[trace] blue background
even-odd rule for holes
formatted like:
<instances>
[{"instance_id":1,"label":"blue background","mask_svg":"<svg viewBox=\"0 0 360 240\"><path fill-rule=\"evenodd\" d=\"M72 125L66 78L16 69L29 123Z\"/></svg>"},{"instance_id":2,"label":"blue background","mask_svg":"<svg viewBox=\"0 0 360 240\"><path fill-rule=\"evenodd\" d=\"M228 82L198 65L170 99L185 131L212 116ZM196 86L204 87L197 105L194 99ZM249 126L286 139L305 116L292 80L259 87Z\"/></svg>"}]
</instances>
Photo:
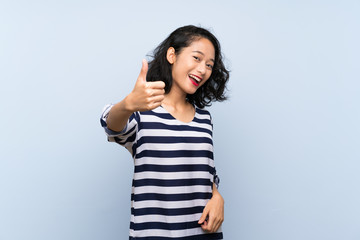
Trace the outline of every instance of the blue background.
<instances>
[{"instance_id":1,"label":"blue background","mask_svg":"<svg viewBox=\"0 0 360 240\"><path fill-rule=\"evenodd\" d=\"M141 67L141 60L176 28L188 24L199 25L210 29L220 40L231 75L229 86L229 101L215 104L209 109L213 116L216 165L221 178L221 191L226 203L225 221L223 227L226 240L242 239L251 240L360 239L360 149L360 76L359 72L360 60L360 1L292 1L278 0L214 1L208 0L158 1L14 1L2 0L0 4L0 107L1 112L0 129L0 240L74 240L127 239L129 226L131 181L133 168L130 153L115 144L108 143L99 122L102 107L107 103L120 101L133 87Z\"/></svg>"}]
</instances>

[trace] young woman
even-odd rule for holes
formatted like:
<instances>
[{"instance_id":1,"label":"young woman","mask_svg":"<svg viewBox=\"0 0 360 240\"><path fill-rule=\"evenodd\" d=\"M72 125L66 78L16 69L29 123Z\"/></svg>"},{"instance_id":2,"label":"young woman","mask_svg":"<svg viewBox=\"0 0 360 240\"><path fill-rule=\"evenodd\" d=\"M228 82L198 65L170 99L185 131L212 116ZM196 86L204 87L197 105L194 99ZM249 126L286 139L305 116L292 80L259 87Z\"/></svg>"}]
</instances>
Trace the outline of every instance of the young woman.
<instances>
[{"instance_id":1,"label":"young woman","mask_svg":"<svg viewBox=\"0 0 360 240\"><path fill-rule=\"evenodd\" d=\"M219 42L208 30L193 26L185 26L175 30L155 49L153 59L149 64L143 59L141 71L132 92L119 103L105 107L101 120L102 125L106 131L109 141L114 141L125 147L132 155L135 164L132 188L131 205L130 240L192 239L196 240L209 239L223 239L221 225L224 219L224 201L216 187L217 177L214 165L212 135L212 121L210 113L202 108L211 105L211 101L222 101L226 99L224 94L225 86L229 78L229 72L225 69L222 59Z\"/></svg>"}]
</instances>

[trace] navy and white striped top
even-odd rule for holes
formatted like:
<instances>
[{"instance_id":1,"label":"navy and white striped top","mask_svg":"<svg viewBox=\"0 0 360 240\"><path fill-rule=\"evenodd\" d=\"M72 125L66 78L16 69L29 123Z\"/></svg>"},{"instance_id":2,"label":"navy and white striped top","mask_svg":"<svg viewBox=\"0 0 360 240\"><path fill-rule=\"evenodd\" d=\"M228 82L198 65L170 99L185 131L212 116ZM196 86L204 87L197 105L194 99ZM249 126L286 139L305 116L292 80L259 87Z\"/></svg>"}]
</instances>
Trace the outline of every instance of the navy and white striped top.
<instances>
[{"instance_id":1,"label":"navy and white striped top","mask_svg":"<svg viewBox=\"0 0 360 240\"><path fill-rule=\"evenodd\" d=\"M151 111L133 113L129 119L125 128L120 132L114 132L107 128L106 120L112 105L108 105L104 110L101 120L109 141L115 142L123 146L132 154L135 164L132 187L131 204L130 240L139 240L192 239L196 240L209 239L223 239L221 229L211 234L204 232L198 223L205 205L212 196L212 185L215 172L213 154L212 131L212 124L211 117L208 111L197 108L194 119L187 124L176 119L161 106Z\"/></svg>"}]
</instances>

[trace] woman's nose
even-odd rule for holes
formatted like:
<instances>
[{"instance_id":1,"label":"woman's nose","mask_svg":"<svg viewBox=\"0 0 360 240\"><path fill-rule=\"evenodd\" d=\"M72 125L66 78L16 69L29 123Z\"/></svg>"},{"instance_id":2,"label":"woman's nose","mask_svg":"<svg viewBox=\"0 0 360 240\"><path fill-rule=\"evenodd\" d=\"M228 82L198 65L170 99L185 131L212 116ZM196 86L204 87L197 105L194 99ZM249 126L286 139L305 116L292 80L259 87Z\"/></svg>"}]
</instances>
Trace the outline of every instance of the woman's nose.
<instances>
[{"instance_id":1,"label":"woman's nose","mask_svg":"<svg viewBox=\"0 0 360 240\"><path fill-rule=\"evenodd\" d=\"M203 75L205 74L206 68L205 63L200 63L198 66L197 70L199 70L197 71Z\"/></svg>"}]
</instances>

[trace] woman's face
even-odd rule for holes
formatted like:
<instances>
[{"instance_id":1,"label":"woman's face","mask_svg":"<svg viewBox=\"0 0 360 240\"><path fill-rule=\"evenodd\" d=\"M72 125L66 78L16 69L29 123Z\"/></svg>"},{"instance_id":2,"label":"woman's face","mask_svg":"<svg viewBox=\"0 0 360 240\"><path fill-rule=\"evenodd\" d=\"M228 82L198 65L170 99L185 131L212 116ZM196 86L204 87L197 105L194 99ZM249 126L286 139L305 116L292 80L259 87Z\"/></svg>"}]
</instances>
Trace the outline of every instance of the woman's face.
<instances>
[{"instance_id":1,"label":"woman's face","mask_svg":"<svg viewBox=\"0 0 360 240\"><path fill-rule=\"evenodd\" d=\"M181 49L179 53L175 53L173 48L169 48L167 54L167 58L171 65L172 63L172 75L173 81L172 90L174 88L184 92L186 94L194 94L198 88L200 88L209 78L211 74L215 59L215 50L213 45L208 39L204 38L200 38L194 41L187 47Z\"/></svg>"}]
</instances>

